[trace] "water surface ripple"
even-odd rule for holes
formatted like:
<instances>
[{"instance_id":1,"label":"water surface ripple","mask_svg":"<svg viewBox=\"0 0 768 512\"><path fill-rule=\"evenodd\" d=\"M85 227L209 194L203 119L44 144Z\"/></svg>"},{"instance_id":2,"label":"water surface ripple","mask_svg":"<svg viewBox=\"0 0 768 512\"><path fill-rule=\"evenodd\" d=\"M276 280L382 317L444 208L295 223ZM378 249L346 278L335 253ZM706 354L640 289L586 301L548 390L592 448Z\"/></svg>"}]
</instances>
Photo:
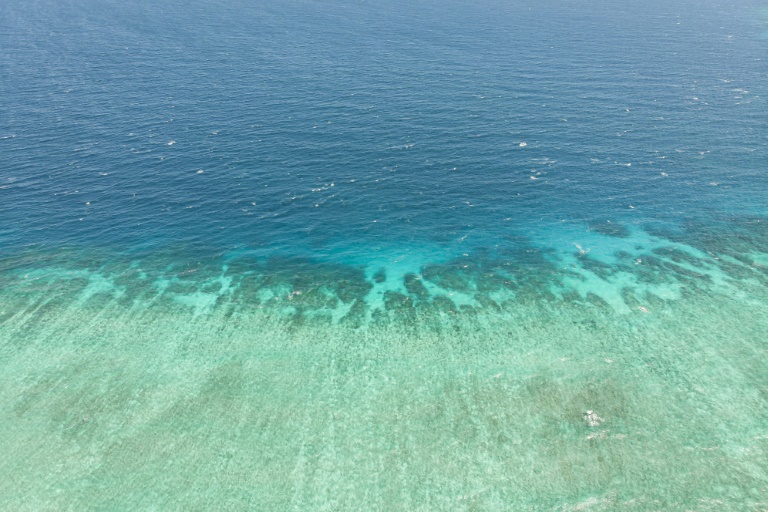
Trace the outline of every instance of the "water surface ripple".
<instances>
[{"instance_id":1,"label":"water surface ripple","mask_svg":"<svg viewBox=\"0 0 768 512\"><path fill-rule=\"evenodd\" d=\"M768 507L768 346L768 234L766 9L759 1L665 2L478 2L222 1L153 2L9 0L0 5L0 376L0 509L354 510L761 510Z\"/></svg>"}]
</instances>

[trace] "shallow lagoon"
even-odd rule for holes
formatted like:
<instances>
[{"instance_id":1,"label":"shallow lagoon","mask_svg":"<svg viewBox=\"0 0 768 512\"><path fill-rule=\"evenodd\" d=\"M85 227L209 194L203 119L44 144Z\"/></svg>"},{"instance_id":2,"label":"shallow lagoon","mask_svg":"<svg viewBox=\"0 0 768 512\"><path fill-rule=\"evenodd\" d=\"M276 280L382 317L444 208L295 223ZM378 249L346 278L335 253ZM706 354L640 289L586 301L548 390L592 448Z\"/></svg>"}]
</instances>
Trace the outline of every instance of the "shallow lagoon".
<instances>
[{"instance_id":1,"label":"shallow lagoon","mask_svg":"<svg viewBox=\"0 0 768 512\"><path fill-rule=\"evenodd\" d=\"M3 450L2 506L15 509L120 508L392 509L735 510L766 507L768 420L766 391L768 312L765 231L741 231L736 253L723 240L706 253L691 243L710 243L711 236L690 228L674 240L638 231L617 241L654 241L643 254L616 254L611 264L595 258L587 246L565 252L519 247L429 265L416 274L397 275L398 265L372 273L364 268L303 260L259 260L233 256L168 265L168 254L138 259L74 251L52 255L42 264L39 253L4 259L0 338L5 412L0 419ZM741 219L746 227L762 220Z\"/></svg>"}]
</instances>

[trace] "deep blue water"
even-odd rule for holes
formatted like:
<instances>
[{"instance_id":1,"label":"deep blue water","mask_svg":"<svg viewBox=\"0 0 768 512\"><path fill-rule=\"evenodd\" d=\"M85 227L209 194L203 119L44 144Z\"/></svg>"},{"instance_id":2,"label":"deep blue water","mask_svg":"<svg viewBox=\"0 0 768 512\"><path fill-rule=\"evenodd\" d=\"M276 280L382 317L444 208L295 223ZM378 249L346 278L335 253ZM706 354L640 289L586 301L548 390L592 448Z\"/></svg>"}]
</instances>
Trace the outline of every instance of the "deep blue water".
<instances>
[{"instance_id":1,"label":"deep blue water","mask_svg":"<svg viewBox=\"0 0 768 512\"><path fill-rule=\"evenodd\" d=\"M213 254L235 250L360 260L383 246L486 247L566 223L619 222L639 225L733 214L764 214L768 189L766 173L768 67L764 17L757 2L489 2L467 5L457 2L187 2L176 4L97 2L11 2L0 8L1 183L0 242L5 251L25 246L106 246L120 250L189 245Z\"/></svg>"}]
</instances>

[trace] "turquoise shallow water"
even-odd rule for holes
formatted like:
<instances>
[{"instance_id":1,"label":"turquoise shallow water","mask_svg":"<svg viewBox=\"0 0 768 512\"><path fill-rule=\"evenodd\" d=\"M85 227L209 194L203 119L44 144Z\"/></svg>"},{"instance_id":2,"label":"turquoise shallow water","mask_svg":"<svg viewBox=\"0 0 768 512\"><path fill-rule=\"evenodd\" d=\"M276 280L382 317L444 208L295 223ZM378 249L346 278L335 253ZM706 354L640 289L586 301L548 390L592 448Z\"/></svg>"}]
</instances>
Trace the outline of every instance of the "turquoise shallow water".
<instances>
[{"instance_id":1,"label":"turquoise shallow water","mask_svg":"<svg viewBox=\"0 0 768 512\"><path fill-rule=\"evenodd\" d=\"M188 261L171 268L168 253L141 260L74 251L41 258L37 252L4 260L0 339L3 381L2 504L8 509L148 509L610 510L758 510L768 505L768 408L766 398L768 248L762 219L746 219L738 248L709 244L709 253L680 241L648 236L647 251L619 257L609 264L594 258L586 246L561 261L524 248L530 263L509 268L516 255L473 255L398 276L319 262L229 258L224 261ZM687 242L698 240L691 226Z\"/></svg>"},{"instance_id":2,"label":"turquoise shallow water","mask_svg":"<svg viewBox=\"0 0 768 512\"><path fill-rule=\"evenodd\" d=\"M585 2L346 2L62 2L9 0L0 7L0 404L0 510L768 510L768 179L766 14L760 2L661 3Z\"/></svg>"}]
</instances>

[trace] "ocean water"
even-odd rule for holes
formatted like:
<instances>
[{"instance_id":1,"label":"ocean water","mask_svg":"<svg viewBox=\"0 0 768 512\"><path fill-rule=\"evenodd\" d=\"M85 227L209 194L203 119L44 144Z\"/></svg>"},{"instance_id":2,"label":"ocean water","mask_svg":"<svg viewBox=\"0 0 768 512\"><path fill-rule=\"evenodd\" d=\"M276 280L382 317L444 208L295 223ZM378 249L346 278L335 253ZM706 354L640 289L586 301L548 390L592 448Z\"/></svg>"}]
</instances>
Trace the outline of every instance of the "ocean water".
<instances>
[{"instance_id":1,"label":"ocean water","mask_svg":"<svg viewBox=\"0 0 768 512\"><path fill-rule=\"evenodd\" d=\"M0 510L696 510L768 510L768 4L758 0L665 2L484 0L468 2L313 0L152 2L5 0L0 9Z\"/></svg>"}]
</instances>

